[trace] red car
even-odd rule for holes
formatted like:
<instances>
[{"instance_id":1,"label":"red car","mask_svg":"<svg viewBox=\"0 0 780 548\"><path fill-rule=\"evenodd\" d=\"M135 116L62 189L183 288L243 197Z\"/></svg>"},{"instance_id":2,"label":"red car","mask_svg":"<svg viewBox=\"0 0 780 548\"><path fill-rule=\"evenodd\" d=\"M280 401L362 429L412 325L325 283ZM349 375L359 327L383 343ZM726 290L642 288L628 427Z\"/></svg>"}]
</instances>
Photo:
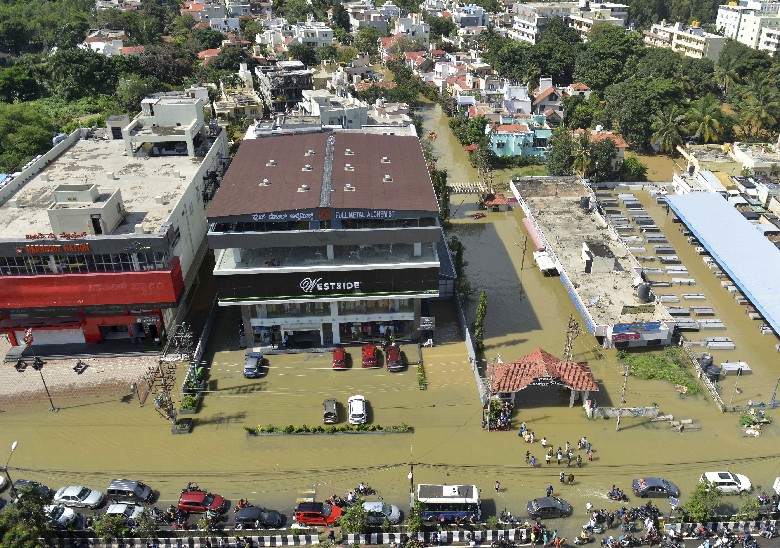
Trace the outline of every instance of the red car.
<instances>
[{"instance_id":1,"label":"red car","mask_svg":"<svg viewBox=\"0 0 780 548\"><path fill-rule=\"evenodd\" d=\"M362 367L367 368L378 368L377 353L377 349L376 345L372 344L367 344L362 347Z\"/></svg>"},{"instance_id":2,"label":"red car","mask_svg":"<svg viewBox=\"0 0 780 548\"><path fill-rule=\"evenodd\" d=\"M196 490L185 490L181 495L178 504L178 509L184 511L191 513L204 513L208 510L220 513L224 513L227 509L227 504L222 496L209 493L204 491Z\"/></svg>"},{"instance_id":3,"label":"red car","mask_svg":"<svg viewBox=\"0 0 780 548\"><path fill-rule=\"evenodd\" d=\"M320 502L301 502L295 507L293 518L295 522L303 525L316 526L331 526L336 525L342 513L341 508L333 504Z\"/></svg>"},{"instance_id":4,"label":"red car","mask_svg":"<svg viewBox=\"0 0 780 548\"><path fill-rule=\"evenodd\" d=\"M346 352L344 348L340 347L333 348L333 359L332 368L335 370L343 370L347 368L346 359Z\"/></svg>"},{"instance_id":5,"label":"red car","mask_svg":"<svg viewBox=\"0 0 780 548\"><path fill-rule=\"evenodd\" d=\"M387 369L392 372L396 372L403 369L403 363L401 355L401 350L399 346L395 344L391 344L385 348Z\"/></svg>"}]
</instances>

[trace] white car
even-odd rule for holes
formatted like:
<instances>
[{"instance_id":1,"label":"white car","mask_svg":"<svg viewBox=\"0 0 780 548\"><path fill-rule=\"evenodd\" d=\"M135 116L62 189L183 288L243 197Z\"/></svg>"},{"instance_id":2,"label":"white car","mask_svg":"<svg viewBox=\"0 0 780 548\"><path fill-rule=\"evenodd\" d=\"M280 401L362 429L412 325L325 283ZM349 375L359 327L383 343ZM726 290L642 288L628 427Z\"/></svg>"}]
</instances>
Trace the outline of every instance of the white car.
<instances>
[{"instance_id":1,"label":"white car","mask_svg":"<svg viewBox=\"0 0 780 548\"><path fill-rule=\"evenodd\" d=\"M105 496L101 493L82 486L69 486L60 488L55 494L53 501L56 504L61 504L66 506L96 508L102 504Z\"/></svg>"},{"instance_id":2,"label":"white car","mask_svg":"<svg viewBox=\"0 0 780 548\"><path fill-rule=\"evenodd\" d=\"M700 477L700 482L710 482L719 490L724 494L738 494L742 492L748 492L752 490L752 485L749 479L745 476L740 474L736 474L726 471L718 472L706 472Z\"/></svg>"},{"instance_id":3,"label":"white car","mask_svg":"<svg viewBox=\"0 0 780 548\"><path fill-rule=\"evenodd\" d=\"M7 480L5 477L5 476L0 475L0 491L1 491L5 488L7 484Z\"/></svg>"},{"instance_id":4,"label":"white car","mask_svg":"<svg viewBox=\"0 0 780 548\"><path fill-rule=\"evenodd\" d=\"M53 522L62 527L66 527L70 523L74 521L76 517L76 513L73 509L60 505L46 505L44 508L44 512Z\"/></svg>"},{"instance_id":5,"label":"white car","mask_svg":"<svg viewBox=\"0 0 780 548\"><path fill-rule=\"evenodd\" d=\"M365 424L367 420L366 406L365 399L362 395L353 395L348 400L348 417L349 423L354 425L359 424Z\"/></svg>"},{"instance_id":6,"label":"white car","mask_svg":"<svg viewBox=\"0 0 780 548\"><path fill-rule=\"evenodd\" d=\"M137 518L143 513L144 509L142 506L132 504L118 503L109 505L106 511L106 515L120 515L124 517L127 523L134 523Z\"/></svg>"},{"instance_id":7,"label":"white car","mask_svg":"<svg viewBox=\"0 0 780 548\"><path fill-rule=\"evenodd\" d=\"M368 525L383 525L385 518L391 524L398 524L401 520L401 514L399 509L394 505L390 505L383 502L364 502L362 505L366 513L366 517Z\"/></svg>"}]
</instances>

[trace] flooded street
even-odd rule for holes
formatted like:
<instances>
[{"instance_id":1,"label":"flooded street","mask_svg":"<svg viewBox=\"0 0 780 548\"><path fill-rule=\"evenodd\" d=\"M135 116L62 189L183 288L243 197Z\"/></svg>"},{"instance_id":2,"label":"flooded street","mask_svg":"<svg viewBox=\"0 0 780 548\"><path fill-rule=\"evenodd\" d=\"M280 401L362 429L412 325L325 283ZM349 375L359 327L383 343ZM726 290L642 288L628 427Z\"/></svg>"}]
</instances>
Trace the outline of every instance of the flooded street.
<instances>
[{"instance_id":1,"label":"flooded street","mask_svg":"<svg viewBox=\"0 0 780 548\"><path fill-rule=\"evenodd\" d=\"M680 485L684 502L703 471L727 470L748 475L754 484L769 488L780 471L777 424L770 426L760 438L743 438L736 413L722 414L706 395L681 396L669 382L628 379L626 406L660 406L662 413L694 420L702 429L673 432L667 423L623 418L618 433L613 420L588 420L581 406L568 407L568 395L553 387L525 389L519 396L515 424L525 421L539 441L544 435L555 448L585 436L594 444L595 460L574 471L575 485L558 485L559 466L529 467L525 462L526 450L543 462L541 444L526 445L514 432L488 432L481 429L481 409L464 342L457 339L451 306L436 302L431 307L437 319L437 347L422 349L429 390L420 391L414 366L398 374L357 368L337 373L331 370L330 354L305 353L270 356L268 377L247 381L241 374L245 352L235 349L236 316L222 309L211 343L209 391L191 434L175 436L150 403L141 408L132 397L61 398L59 414L48 413L44 400L0 407L0 448L20 442L9 467L12 478L31 478L55 488L76 483L103 490L113 478L141 479L160 492L161 507L176 500L180 490L189 480L235 501L241 496L289 515L298 497L342 495L363 480L379 490L386 501L408 510L410 461L415 462L413 483L475 483L481 488L486 516L506 508L524 518L526 500L543 495L548 484L574 506L574 516L550 523L572 536L586 520L585 503L613 510L620 506L605 497L612 483L627 491L633 478L649 475L665 477ZM488 298L485 358L514 362L538 347L560 357L569 315L583 323L558 277L543 277L534 262L519 208L475 221L469 216L476 208L477 195L454 195L452 232L466 245L467 273L474 291L465 311L472 322L479 292L485 288ZM637 192L699 285L695 291L705 293L737 344L737 350L715 354L715 361L742 359L754 367L755 375L742 377L733 405L745 405L748 399L768 401L777 375L774 337L759 336L755 323L720 285L662 209ZM246 437L244 426L322 424L322 401L334 397L341 403L341 421L348 396L362 393L369 403L370 422L386 426L406 423L414 428L411 434L319 435ZM594 396L601 406L619 405L624 378L615 351L604 351L586 331L574 341L574 359L588 362L602 390ZM427 129L439 133L434 145L441 167L447 167L451 182L477 181L476 171L446 125L438 105L423 113ZM722 384L727 404L734 384L732 378ZM402 348L410 361L416 360L416 345ZM662 498L655 503L667 514L669 506ZM492 484L501 481L501 491L495 494ZM724 497L733 507L738 497ZM359 348L348 348L355 359Z\"/></svg>"}]
</instances>

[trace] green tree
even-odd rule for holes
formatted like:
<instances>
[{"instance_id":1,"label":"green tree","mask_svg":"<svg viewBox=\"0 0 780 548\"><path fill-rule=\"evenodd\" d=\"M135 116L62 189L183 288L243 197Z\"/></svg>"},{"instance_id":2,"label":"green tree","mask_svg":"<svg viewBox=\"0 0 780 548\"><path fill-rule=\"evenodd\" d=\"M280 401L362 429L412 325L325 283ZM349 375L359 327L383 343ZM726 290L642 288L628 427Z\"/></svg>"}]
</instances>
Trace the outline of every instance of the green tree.
<instances>
[{"instance_id":1,"label":"green tree","mask_svg":"<svg viewBox=\"0 0 780 548\"><path fill-rule=\"evenodd\" d=\"M406 52L413 51L426 51L425 44L421 38L414 38L406 36L401 36L394 41L390 49L390 52L395 55L401 55Z\"/></svg>"},{"instance_id":2,"label":"green tree","mask_svg":"<svg viewBox=\"0 0 780 548\"><path fill-rule=\"evenodd\" d=\"M13 66L6 68L0 68L0 101L4 102L25 101L34 99L38 96L40 89L37 82L27 69L21 67Z\"/></svg>"},{"instance_id":3,"label":"green tree","mask_svg":"<svg viewBox=\"0 0 780 548\"><path fill-rule=\"evenodd\" d=\"M191 48L170 43L164 43L156 46L147 46L138 61L139 65L139 74L146 76L152 76L163 82L172 86L179 86L194 73L194 64L197 59L195 51ZM234 70L238 70L237 64Z\"/></svg>"},{"instance_id":4,"label":"green tree","mask_svg":"<svg viewBox=\"0 0 780 548\"><path fill-rule=\"evenodd\" d=\"M53 540L53 529L50 521L44 510L44 505L47 503L35 488L26 488L18 492L21 496L18 502L8 506L0 516L0 547L5 548L36 548L42 545L40 542L41 538L46 545L48 540Z\"/></svg>"},{"instance_id":5,"label":"green tree","mask_svg":"<svg viewBox=\"0 0 780 548\"><path fill-rule=\"evenodd\" d=\"M774 87L765 81L758 84L746 93L738 112L740 123L749 133L752 138L756 139L763 134L765 130L772 132L777 129L780 112L780 95Z\"/></svg>"},{"instance_id":6,"label":"green tree","mask_svg":"<svg viewBox=\"0 0 780 548\"><path fill-rule=\"evenodd\" d=\"M419 500L415 499L412 507L408 513L405 522L406 528L409 533L415 534L422 530L423 526L423 521L422 517L424 512L425 507L424 503L420 502Z\"/></svg>"},{"instance_id":7,"label":"green tree","mask_svg":"<svg viewBox=\"0 0 780 548\"><path fill-rule=\"evenodd\" d=\"M116 102L118 107L124 112L131 114L137 113L140 107L141 100L145 97L150 94L167 90L167 87L153 76L148 76L130 75L121 79L116 94Z\"/></svg>"},{"instance_id":8,"label":"green tree","mask_svg":"<svg viewBox=\"0 0 780 548\"><path fill-rule=\"evenodd\" d=\"M631 0L629 3L629 20L635 24L638 28L647 28L660 21L668 18L668 12L664 0Z\"/></svg>"},{"instance_id":9,"label":"green tree","mask_svg":"<svg viewBox=\"0 0 780 548\"><path fill-rule=\"evenodd\" d=\"M636 69L634 76L638 78L666 78L671 79L678 78L682 69L683 59L679 53L666 48L646 48L636 64Z\"/></svg>"},{"instance_id":10,"label":"green tree","mask_svg":"<svg viewBox=\"0 0 780 548\"><path fill-rule=\"evenodd\" d=\"M363 506L361 498L358 498L352 505L348 506L346 510L342 514L339 523L342 529L343 533L352 534L362 534L368 529L367 514Z\"/></svg>"},{"instance_id":11,"label":"green tree","mask_svg":"<svg viewBox=\"0 0 780 548\"><path fill-rule=\"evenodd\" d=\"M539 73L551 76L556 85L561 85L571 83L577 57L584 47L575 30L567 25L561 17L556 16L551 18L534 46L532 46L530 55L532 64L539 69Z\"/></svg>"},{"instance_id":12,"label":"green tree","mask_svg":"<svg viewBox=\"0 0 780 548\"><path fill-rule=\"evenodd\" d=\"M254 20L245 20L241 19L240 22L240 31L241 35L245 40L249 40L250 42L254 42L257 34L261 34L265 29L264 25L260 21Z\"/></svg>"},{"instance_id":13,"label":"green tree","mask_svg":"<svg viewBox=\"0 0 780 548\"><path fill-rule=\"evenodd\" d=\"M589 177L592 182L612 181L617 177L614 169L614 162L617 155L617 148L613 140L609 139L602 140L591 144L589 153L591 161L590 165L591 167Z\"/></svg>"},{"instance_id":14,"label":"green tree","mask_svg":"<svg viewBox=\"0 0 780 548\"><path fill-rule=\"evenodd\" d=\"M143 513L137 517L134 529L136 535L140 538L152 538L156 537L158 529L157 521L153 512L152 505L146 504L144 507Z\"/></svg>"},{"instance_id":15,"label":"green tree","mask_svg":"<svg viewBox=\"0 0 780 548\"><path fill-rule=\"evenodd\" d=\"M210 49L219 48L226 36L219 31L209 28L193 29L191 38L193 47L199 51ZM250 40L254 41L254 35Z\"/></svg>"},{"instance_id":16,"label":"green tree","mask_svg":"<svg viewBox=\"0 0 780 548\"><path fill-rule=\"evenodd\" d=\"M129 535L130 529L127 524L126 518L122 515L110 514L104 514L97 517L92 524L96 535L104 541L125 537Z\"/></svg>"},{"instance_id":17,"label":"green tree","mask_svg":"<svg viewBox=\"0 0 780 548\"><path fill-rule=\"evenodd\" d=\"M739 520L750 521L757 520L762 509L762 506L756 495L750 492L744 492L740 494L740 503L737 515ZM757 490L760 491L760 486L757 486Z\"/></svg>"},{"instance_id":18,"label":"green tree","mask_svg":"<svg viewBox=\"0 0 780 548\"><path fill-rule=\"evenodd\" d=\"M349 46L343 46L338 48L337 61L346 65L349 65L352 61L358 54L358 52L356 48Z\"/></svg>"},{"instance_id":19,"label":"green tree","mask_svg":"<svg viewBox=\"0 0 780 548\"><path fill-rule=\"evenodd\" d=\"M0 13L4 16L0 22L0 50L17 54L22 52L29 44L32 34L32 30L28 25L28 21L21 17L1 12Z\"/></svg>"},{"instance_id":20,"label":"green tree","mask_svg":"<svg viewBox=\"0 0 780 548\"><path fill-rule=\"evenodd\" d=\"M434 168L432 172L432 177L435 191L439 204L439 210L441 219L446 222L450 215L450 195L449 188L447 185L448 174L446 169L440 170Z\"/></svg>"},{"instance_id":21,"label":"green tree","mask_svg":"<svg viewBox=\"0 0 780 548\"><path fill-rule=\"evenodd\" d=\"M722 127L723 114L720 104L713 95L707 95L692 103L686 113L686 118L688 125L688 129L697 137L701 138L704 143L718 142L723 134L723 125Z\"/></svg>"},{"instance_id":22,"label":"green tree","mask_svg":"<svg viewBox=\"0 0 780 548\"><path fill-rule=\"evenodd\" d=\"M713 517L721 501L722 495L715 485L709 482L703 482L698 484L692 493L691 493L687 502L681 506L681 510L687 521L707 523Z\"/></svg>"},{"instance_id":23,"label":"green tree","mask_svg":"<svg viewBox=\"0 0 780 548\"><path fill-rule=\"evenodd\" d=\"M339 53L336 47L332 45L327 44L322 46L316 50L316 55L317 59L321 61L328 60L335 60Z\"/></svg>"},{"instance_id":24,"label":"green tree","mask_svg":"<svg viewBox=\"0 0 780 548\"><path fill-rule=\"evenodd\" d=\"M574 144L572 152L572 167L574 171L584 178L587 177L591 170L592 163L591 154L591 144L589 132L584 132L574 140Z\"/></svg>"},{"instance_id":25,"label":"green tree","mask_svg":"<svg viewBox=\"0 0 780 548\"><path fill-rule=\"evenodd\" d=\"M487 312L487 298L486 291L482 290L479 299L476 311L476 320L474 326L474 343L476 351L483 351L485 347L484 340L484 336L485 332L484 323Z\"/></svg>"},{"instance_id":26,"label":"green tree","mask_svg":"<svg viewBox=\"0 0 780 548\"><path fill-rule=\"evenodd\" d=\"M582 82L597 91L603 91L610 85L623 80L631 75L637 59L644 47L640 33L627 32L622 27L611 25L607 23L595 23L588 35L588 42L585 48L577 57L573 73L574 81Z\"/></svg>"},{"instance_id":27,"label":"green tree","mask_svg":"<svg viewBox=\"0 0 780 548\"><path fill-rule=\"evenodd\" d=\"M427 14L425 18L426 23L430 26L430 36L431 40L436 40L442 37L449 37L452 33L457 31L457 25L449 18L435 16Z\"/></svg>"},{"instance_id":28,"label":"green tree","mask_svg":"<svg viewBox=\"0 0 780 548\"><path fill-rule=\"evenodd\" d=\"M210 65L213 69L234 72L238 71L241 63L245 63L249 61L249 58L244 50L239 47L234 46L223 48Z\"/></svg>"},{"instance_id":29,"label":"green tree","mask_svg":"<svg viewBox=\"0 0 780 548\"><path fill-rule=\"evenodd\" d=\"M308 44L303 44L293 43L288 46L288 55L294 59L299 60L307 66L313 66L318 64L317 54L314 48Z\"/></svg>"},{"instance_id":30,"label":"green tree","mask_svg":"<svg viewBox=\"0 0 780 548\"><path fill-rule=\"evenodd\" d=\"M377 29L373 27L363 27L358 30L354 41L354 45L359 51L375 57L378 53L378 41L381 36L381 32Z\"/></svg>"},{"instance_id":31,"label":"green tree","mask_svg":"<svg viewBox=\"0 0 780 548\"><path fill-rule=\"evenodd\" d=\"M683 57L680 79L686 99L690 100L694 100L705 95L717 93L719 89L716 80L715 63L709 59L697 59L689 57Z\"/></svg>"},{"instance_id":32,"label":"green tree","mask_svg":"<svg viewBox=\"0 0 780 548\"><path fill-rule=\"evenodd\" d=\"M564 127L560 127L553 130L550 142L551 150L547 158L547 164L549 175L572 175L574 172L573 168L574 158L574 140L569 129Z\"/></svg>"},{"instance_id":33,"label":"green tree","mask_svg":"<svg viewBox=\"0 0 780 548\"><path fill-rule=\"evenodd\" d=\"M661 153L672 156L676 156L676 147L683 143L683 137L681 131L686 122L685 113L676 105L671 105L665 111L656 113L652 116L651 123L651 127L654 133L651 138L653 141L659 143L659 149Z\"/></svg>"},{"instance_id":34,"label":"green tree","mask_svg":"<svg viewBox=\"0 0 780 548\"><path fill-rule=\"evenodd\" d=\"M342 4L339 2L333 6L332 21L332 26L335 30L335 28L341 29L347 32L351 31L351 26L348 12L346 10Z\"/></svg>"},{"instance_id":35,"label":"green tree","mask_svg":"<svg viewBox=\"0 0 780 548\"><path fill-rule=\"evenodd\" d=\"M341 28L333 28L335 37L341 45L349 45L353 44L354 40L354 36L350 32L345 30Z\"/></svg>"},{"instance_id":36,"label":"green tree","mask_svg":"<svg viewBox=\"0 0 780 548\"><path fill-rule=\"evenodd\" d=\"M51 140L56 132L52 120L43 113L35 103L14 103L12 104L0 104L0 172L11 173L23 165L31 158L38 154L46 152L51 146Z\"/></svg>"},{"instance_id":37,"label":"green tree","mask_svg":"<svg viewBox=\"0 0 780 548\"><path fill-rule=\"evenodd\" d=\"M67 100L73 100L88 96L96 96L100 94L112 94L116 88L118 75L110 58L87 49L76 48L60 50L50 57L47 66L48 71L47 86L54 93Z\"/></svg>"},{"instance_id":38,"label":"green tree","mask_svg":"<svg viewBox=\"0 0 780 548\"><path fill-rule=\"evenodd\" d=\"M621 181L630 182L642 182L647 180L647 166L643 163L634 155L631 155L626 157L620 167L619 174Z\"/></svg>"}]
</instances>

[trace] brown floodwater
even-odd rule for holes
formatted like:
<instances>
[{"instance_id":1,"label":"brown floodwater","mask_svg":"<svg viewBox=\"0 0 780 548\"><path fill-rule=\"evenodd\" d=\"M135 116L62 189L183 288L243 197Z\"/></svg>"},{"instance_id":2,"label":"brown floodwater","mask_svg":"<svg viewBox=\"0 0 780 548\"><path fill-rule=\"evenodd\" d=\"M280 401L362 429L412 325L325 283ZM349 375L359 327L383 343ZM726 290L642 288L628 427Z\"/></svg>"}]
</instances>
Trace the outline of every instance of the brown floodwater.
<instances>
[{"instance_id":1,"label":"brown floodwater","mask_svg":"<svg viewBox=\"0 0 780 548\"><path fill-rule=\"evenodd\" d=\"M160 491L161 506L174 501L188 480L235 500L241 497L289 513L297 499L313 491L317 499L346 492L362 480L377 488L387 501L408 509L410 460L415 462L414 483L475 483L481 488L487 515L506 508L523 517L526 500L542 495L548 484L575 506L575 516L554 524L572 535L586 519L585 502L609 509L618 507L604 496L613 483L627 490L633 478L648 475L664 476L681 486L684 501L703 471L727 469L748 475L753 482L769 488L780 471L778 428L772 424L760 438L744 438L736 414L721 414L707 396L680 396L669 382L629 379L625 403L630 406L660 405L662 412L693 419L700 429L674 433L667 424L624 418L618 433L613 420L588 420L580 406L568 407L568 396L555 388L530 388L520 393L516 418L557 448L586 435L593 444L595 459L574 472L575 485L559 486L557 466L531 468L524 463L526 450L543 461L539 442L527 446L514 432L487 432L481 429L481 410L464 343L458 339L452 307L442 303L431 306L442 334L436 347L422 351L430 389L419 391L415 368L394 375L382 370L331 371L329 354L303 353L270 357L268 377L257 380L242 379L243 351L234 350L236 313L222 309L212 342L209 392L191 435L174 436L150 404L140 408L136 401L114 396L66 400L58 414L48 413L48 404L2 407L0 448L19 442L10 464L12 478L27 477L55 487L78 483L103 490L114 477L138 478ZM487 291L486 359L516 360L539 346L558 356L562 353L568 316L580 318L559 279L543 277L536 268L520 222L522 212L491 213L479 222L467 217L476 196L470 196L454 216L453 231L467 246L468 275L475 293L466 310L472 320L479 290ZM754 368L754 375L743 377L733 404L743 405L749 398L769 401L777 354L770 352L773 341L763 336L714 277L708 281L701 261L665 215L643 198L694 277L702 280L695 292L705 293L737 344L737 350L715 358L744 359ZM411 424L412 434L285 436L246 438L243 426L321 423L322 400L333 397L344 407L352 394L363 394L369 402L370 420L377 425ZM574 359L588 361L602 390L595 396L602 407L619 402L623 379L615 352L601 350L592 336L583 332L574 342ZM454 183L476 178L464 152L453 143L445 121L436 107L425 113L426 127L439 133L435 146ZM403 348L414 361L416 347ZM494 481L501 481L501 492L493 492ZM657 504L666 512L669 506L662 499ZM737 504L737 497L726 497L726 503ZM725 382L724 394L734 387Z\"/></svg>"}]
</instances>

